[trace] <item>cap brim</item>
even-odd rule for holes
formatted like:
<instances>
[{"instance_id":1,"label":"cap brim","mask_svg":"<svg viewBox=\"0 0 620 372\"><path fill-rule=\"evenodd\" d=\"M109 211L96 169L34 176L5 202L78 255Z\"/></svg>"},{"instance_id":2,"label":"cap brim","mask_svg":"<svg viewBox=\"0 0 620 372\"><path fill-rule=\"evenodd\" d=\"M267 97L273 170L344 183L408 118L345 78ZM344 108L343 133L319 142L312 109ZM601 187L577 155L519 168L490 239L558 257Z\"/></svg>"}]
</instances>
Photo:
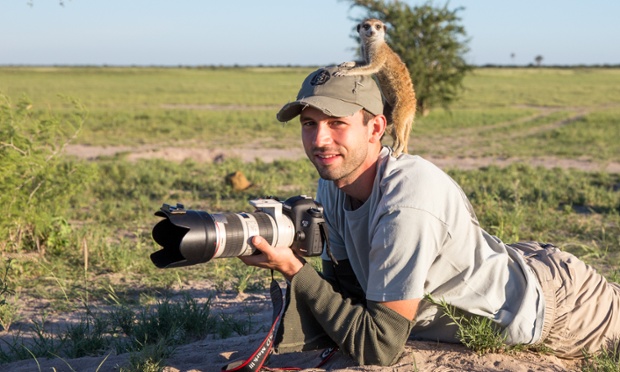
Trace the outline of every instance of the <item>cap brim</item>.
<instances>
[{"instance_id":1,"label":"cap brim","mask_svg":"<svg viewBox=\"0 0 620 372\"><path fill-rule=\"evenodd\" d=\"M301 113L303 109L309 106L320 110L327 115L335 117L346 117L354 114L363 108L363 106L338 99L324 96L310 96L284 105L276 115L278 121L285 122L292 120Z\"/></svg>"}]
</instances>

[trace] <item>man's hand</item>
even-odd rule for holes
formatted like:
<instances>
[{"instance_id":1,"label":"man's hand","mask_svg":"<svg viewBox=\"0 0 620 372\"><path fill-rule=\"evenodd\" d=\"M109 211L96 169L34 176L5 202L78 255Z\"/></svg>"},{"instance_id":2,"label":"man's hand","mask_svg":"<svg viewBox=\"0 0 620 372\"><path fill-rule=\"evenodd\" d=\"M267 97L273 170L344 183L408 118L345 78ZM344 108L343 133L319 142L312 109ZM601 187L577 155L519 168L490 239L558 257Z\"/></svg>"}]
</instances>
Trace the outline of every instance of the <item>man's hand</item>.
<instances>
[{"instance_id":1,"label":"man's hand","mask_svg":"<svg viewBox=\"0 0 620 372\"><path fill-rule=\"evenodd\" d=\"M255 266L263 268L272 269L282 273L285 278L290 281L293 277L303 266L305 261L301 258L294 254L292 249L285 247L275 248L268 244L266 240L259 236L253 236L251 242L254 247L262 253L257 255L245 256L238 257L247 265Z\"/></svg>"}]
</instances>

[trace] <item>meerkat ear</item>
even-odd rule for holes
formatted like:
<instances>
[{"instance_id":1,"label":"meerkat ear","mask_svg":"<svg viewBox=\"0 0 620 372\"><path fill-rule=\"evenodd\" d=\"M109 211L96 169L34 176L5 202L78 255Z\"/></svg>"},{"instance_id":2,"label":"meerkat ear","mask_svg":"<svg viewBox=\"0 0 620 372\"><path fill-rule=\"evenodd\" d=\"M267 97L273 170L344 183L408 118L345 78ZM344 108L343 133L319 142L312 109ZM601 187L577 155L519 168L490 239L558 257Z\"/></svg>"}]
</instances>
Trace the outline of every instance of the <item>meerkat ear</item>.
<instances>
[{"instance_id":1,"label":"meerkat ear","mask_svg":"<svg viewBox=\"0 0 620 372\"><path fill-rule=\"evenodd\" d=\"M359 23L356 28L357 28L357 32L359 33L361 27L361 23Z\"/></svg>"}]
</instances>

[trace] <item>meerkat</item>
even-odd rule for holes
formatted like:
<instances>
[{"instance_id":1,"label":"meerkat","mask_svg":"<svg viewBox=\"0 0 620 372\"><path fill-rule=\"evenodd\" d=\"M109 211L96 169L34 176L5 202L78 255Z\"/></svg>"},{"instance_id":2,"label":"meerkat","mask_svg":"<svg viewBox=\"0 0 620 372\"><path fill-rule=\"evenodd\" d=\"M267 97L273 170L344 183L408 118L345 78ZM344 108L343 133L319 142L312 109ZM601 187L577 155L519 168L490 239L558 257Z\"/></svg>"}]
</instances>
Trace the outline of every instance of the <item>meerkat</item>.
<instances>
[{"instance_id":1,"label":"meerkat","mask_svg":"<svg viewBox=\"0 0 620 372\"><path fill-rule=\"evenodd\" d=\"M338 76L347 76L375 74L387 104L392 108L391 112L386 111L392 123L389 132L393 139L393 154L396 158L403 152L407 153L407 148L410 131L415 117L416 105L416 99L413 84L408 69L401 59L388 45L385 40L386 30L385 24L377 19L366 19L356 26L361 39L363 62L346 62L339 65L341 69L333 75Z\"/></svg>"}]
</instances>

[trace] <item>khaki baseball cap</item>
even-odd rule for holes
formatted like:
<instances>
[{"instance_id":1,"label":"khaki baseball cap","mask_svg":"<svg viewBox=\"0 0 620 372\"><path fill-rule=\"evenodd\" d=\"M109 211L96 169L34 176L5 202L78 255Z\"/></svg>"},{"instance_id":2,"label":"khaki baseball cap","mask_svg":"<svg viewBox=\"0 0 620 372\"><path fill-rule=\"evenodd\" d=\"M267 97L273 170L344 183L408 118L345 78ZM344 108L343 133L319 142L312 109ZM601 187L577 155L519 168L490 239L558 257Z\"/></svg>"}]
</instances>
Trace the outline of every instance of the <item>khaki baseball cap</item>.
<instances>
[{"instance_id":1,"label":"khaki baseball cap","mask_svg":"<svg viewBox=\"0 0 620 372\"><path fill-rule=\"evenodd\" d=\"M375 115L383 114L383 105L381 92L376 82L370 75L358 76L333 76L334 72L339 71L337 66L328 66L313 72L305 79L297 96L296 101L288 103L282 107L276 116L278 121L287 122L299 115L305 107L309 106L319 109L327 115L335 117L344 117L352 115L363 108Z\"/></svg>"}]
</instances>

